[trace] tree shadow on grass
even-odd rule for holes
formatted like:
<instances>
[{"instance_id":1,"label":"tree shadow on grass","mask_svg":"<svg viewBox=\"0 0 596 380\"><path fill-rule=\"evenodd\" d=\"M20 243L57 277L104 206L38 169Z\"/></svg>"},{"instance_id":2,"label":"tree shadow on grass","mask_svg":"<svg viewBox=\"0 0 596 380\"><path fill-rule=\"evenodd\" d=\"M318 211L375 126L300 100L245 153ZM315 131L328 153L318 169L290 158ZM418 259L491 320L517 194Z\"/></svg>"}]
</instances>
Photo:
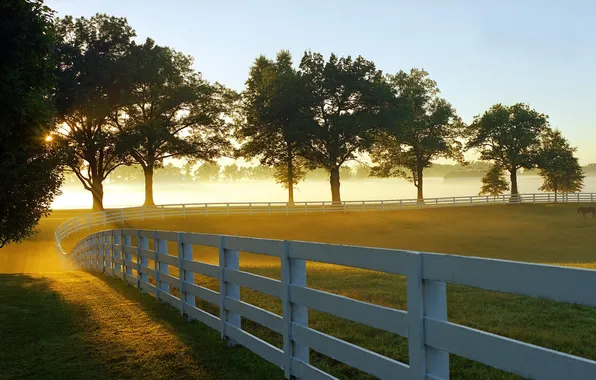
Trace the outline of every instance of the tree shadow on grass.
<instances>
[{"instance_id":1,"label":"tree shadow on grass","mask_svg":"<svg viewBox=\"0 0 596 380\"><path fill-rule=\"evenodd\" d=\"M101 353L85 341L84 331L91 326L85 326L88 320L89 314L84 306L66 302L58 293L51 289L51 280L40 276L22 275L0 275L0 378L11 378L46 379L65 378L105 379L109 377L101 369Z\"/></svg>"},{"instance_id":2,"label":"tree shadow on grass","mask_svg":"<svg viewBox=\"0 0 596 380\"><path fill-rule=\"evenodd\" d=\"M122 295L128 300L137 304L150 319L161 327L163 331L174 335L189 349L188 353L196 365L203 369L212 379L284 379L283 371L279 368L261 358L249 350L241 346L229 347L227 343L222 340L219 332L197 321L189 321L179 314L179 310L167 304L158 301L151 295L141 293L134 287L127 285L124 281L98 273L90 273L95 277Z\"/></svg>"},{"instance_id":3,"label":"tree shadow on grass","mask_svg":"<svg viewBox=\"0 0 596 380\"><path fill-rule=\"evenodd\" d=\"M160 379L170 378L191 379L283 379L282 371L244 348L230 348L221 340L218 333L199 323L188 323L169 306L158 302L150 296L141 294L121 281L99 274L92 276L82 272L72 272L41 275L0 275L0 378L55 379ZM100 297L109 298L107 303L99 301Z\"/></svg>"}]
</instances>

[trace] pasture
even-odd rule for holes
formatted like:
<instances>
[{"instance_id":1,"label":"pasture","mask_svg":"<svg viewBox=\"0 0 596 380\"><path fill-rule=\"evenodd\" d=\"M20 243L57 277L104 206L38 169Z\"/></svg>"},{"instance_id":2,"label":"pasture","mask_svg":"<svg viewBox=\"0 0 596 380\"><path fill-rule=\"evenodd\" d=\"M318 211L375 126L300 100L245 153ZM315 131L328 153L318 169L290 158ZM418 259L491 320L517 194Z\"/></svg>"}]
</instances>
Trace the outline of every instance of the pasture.
<instances>
[{"instance_id":1,"label":"pasture","mask_svg":"<svg viewBox=\"0 0 596 380\"><path fill-rule=\"evenodd\" d=\"M270 216L219 216L155 219L127 223L125 227L212 233L405 249L596 268L596 220L578 218L576 205L510 205L504 206L448 208L383 213ZM596 310L588 308L458 286L448 285L448 320L526 342L589 358L596 359ZM406 309L405 280L399 276L335 266L308 263L308 286L384 306ZM310 327L407 363L407 339L312 310L309 316ZM451 355L452 379L507 379L515 377L472 361ZM279 260L241 252L240 265L242 270L280 279ZM341 378L367 379L371 377L312 351L311 363ZM276 313L282 313L279 299L242 288L241 299ZM281 336L256 324L243 320L243 328L277 346L281 345ZM195 249L194 260L217 263L217 251L210 249ZM194 282L217 290L215 281L197 275ZM200 301L199 306L216 314L216 307ZM282 372L271 368L268 377L278 377ZM68 243L72 244L77 238L71 238Z\"/></svg>"}]
</instances>

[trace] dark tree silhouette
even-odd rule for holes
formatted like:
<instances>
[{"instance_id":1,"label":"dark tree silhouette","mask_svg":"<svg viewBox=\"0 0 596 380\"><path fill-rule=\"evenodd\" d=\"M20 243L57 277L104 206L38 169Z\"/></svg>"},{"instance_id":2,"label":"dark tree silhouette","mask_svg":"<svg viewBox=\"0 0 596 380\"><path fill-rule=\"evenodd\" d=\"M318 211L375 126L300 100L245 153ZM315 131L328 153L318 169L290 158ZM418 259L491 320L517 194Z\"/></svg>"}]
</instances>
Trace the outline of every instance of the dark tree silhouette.
<instances>
[{"instance_id":1,"label":"dark tree silhouette","mask_svg":"<svg viewBox=\"0 0 596 380\"><path fill-rule=\"evenodd\" d=\"M413 182L417 189L417 200L423 200L423 180L424 170L432 166L435 159L440 158L448 158L463 162L462 144L459 140L463 132L462 123L451 104L438 96L439 92L436 82L429 78L426 71L418 69L413 69L408 73L401 71L395 75L388 76L388 81L396 91L398 110L394 124L379 134L370 152L372 161L377 165L372 168L372 175L383 177L401 177Z\"/></svg>"},{"instance_id":2,"label":"dark tree silhouette","mask_svg":"<svg viewBox=\"0 0 596 380\"><path fill-rule=\"evenodd\" d=\"M67 157L67 164L88 191L93 195L93 210L103 210L103 182L112 171L125 162L124 158L116 149L116 144L120 139L118 130L111 124L111 120L121 107L122 96L127 80L123 64L124 59L130 51L131 39L136 35L125 19L99 14L89 19L82 17L75 20L69 16L57 21L56 27L59 38L56 47L57 79L56 103L58 115L57 120L60 124L58 143Z\"/></svg>"},{"instance_id":3,"label":"dark tree silhouette","mask_svg":"<svg viewBox=\"0 0 596 380\"><path fill-rule=\"evenodd\" d=\"M372 145L374 133L389 121L389 116L394 97L391 89L380 71L376 69L374 63L359 56L355 60L348 56L339 58L333 53L326 62L321 54L307 52L302 59L298 72L308 87L309 98L307 103L314 122L307 130L307 147L304 154L311 168L323 168L329 172L332 198L333 203L341 202L340 187L340 169L346 162L355 158L358 153L366 151Z\"/></svg>"},{"instance_id":4,"label":"dark tree silhouette","mask_svg":"<svg viewBox=\"0 0 596 380\"><path fill-rule=\"evenodd\" d=\"M59 157L46 139L51 131L52 121L51 95L54 88L52 51L55 39L52 22L53 12L39 1L3 0L0 4L0 247L12 243L17 243L33 235L40 218L49 214L51 204L55 196L59 193L62 177Z\"/></svg>"},{"instance_id":5,"label":"dark tree silhouette","mask_svg":"<svg viewBox=\"0 0 596 380\"><path fill-rule=\"evenodd\" d=\"M289 52L283 50L277 54L276 61L270 60L263 56L258 57L251 68L244 95L243 109L244 113L244 119L237 132L238 139L245 142L238 152L239 156L251 159L258 158L261 164L275 168L277 181L283 184L288 190L288 204L294 204L294 187L304 176L304 168L300 166L299 156L303 150L305 124L309 123L308 116L308 111L305 106L307 95L303 80L292 66L292 58Z\"/></svg>"},{"instance_id":6,"label":"dark tree silhouette","mask_svg":"<svg viewBox=\"0 0 596 380\"><path fill-rule=\"evenodd\" d=\"M466 148L474 148L479 151L481 159L491 161L509 172L510 178L512 195L517 196L518 192L517 172L520 168L531 169L536 167L541 144L540 136L549 128L547 116L532 109L526 104L519 103L511 106L505 106L499 103L493 106L481 116L476 116L472 124L468 128L469 140Z\"/></svg>"}]
</instances>

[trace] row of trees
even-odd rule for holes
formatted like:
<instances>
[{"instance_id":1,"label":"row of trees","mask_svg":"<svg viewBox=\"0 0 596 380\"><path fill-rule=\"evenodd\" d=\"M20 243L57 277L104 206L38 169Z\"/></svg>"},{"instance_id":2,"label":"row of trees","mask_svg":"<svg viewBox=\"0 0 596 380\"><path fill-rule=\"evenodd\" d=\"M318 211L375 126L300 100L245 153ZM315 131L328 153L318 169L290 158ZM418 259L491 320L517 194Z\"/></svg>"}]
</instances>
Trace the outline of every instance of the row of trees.
<instances>
[{"instance_id":1,"label":"row of trees","mask_svg":"<svg viewBox=\"0 0 596 380\"><path fill-rule=\"evenodd\" d=\"M368 153L374 162L374 175L406 177L415 184L422 199L424 176L440 156L463 162L463 150L477 148L483 160L491 163L490 178L503 180L503 173L508 171L514 194L517 190L517 170L538 168L544 179L544 190L573 191L582 186L583 174L568 142L548 125L547 117L522 104L494 106L465 126L447 101L439 97L438 87L425 71L417 69L386 76L366 59L331 55L327 61L319 54L307 51L296 68L289 53L281 51L274 61L262 56L253 63L243 94L236 93L219 84L207 82L192 67L192 58L147 39L143 44L134 42L135 33L125 19L99 15L89 19L55 18L53 12L39 0L5 0L0 3L0 139L0 246L29 237L41 217L49 213L49 208L62 183L65 165L93 196L94 209L103 209L103 181L117 168L135 164L142 168L146 185L146 204L153 204L152 182L155 169L162 167L168 158L184 157L191 163L209 163L221 156L256 159L274 171L275 178L288 187L289 201L293 200L293 187L308 171L328 173L333 201L340 201L340 180L347 162Z\"/></svg>"},{"instance_id":2,"label":"row of trees","mask_svg":"<svg viewBox=\"0 0 596 380\"><path fill-rule=\"evenodd\" d=\"M135 34L125 19L99 15L88 19L67 17L56 21L58 40L56 44L56 101L58 128L57 144L66 155L66 163L93 197L93 209L103 209L103 182L112 171L122 165L137 164L143 169L146 189L145 205L153 205L153 175L167 158L184 157L191 162L210 162L219 157L242 157L273 169L276 181L287 187L289 204L294 202L293 188L310 170L323 169L329 174L332 202L340 202L340 175L348 162L368 153L373 163L371 174L380 177L404 177L416 185L418 198L423 199L424 174L438 158L447 158L464 164L463 153L469 149L478 150L482 159L495 165L488 174L508 172L513 195L518 193L517 176L519 169L540 168L545 177L545 188L561 189L562 180L572 183L568 176L582 172L572 149L560 133L551 129L546 116L521 103L510 106L497 104L465 126L449 102L442 98L438 87L425 70L417 69L386 76L372 62L362 58L341 57L331 54L328 60L318 53L306 52L296 68L289 52L281 50L274 61L260 55L251 67L245 89L240 95L221 85L207 82L192 67L192 58L149 40L142 44L132 41Z\"/></svg>"}]
</instances>

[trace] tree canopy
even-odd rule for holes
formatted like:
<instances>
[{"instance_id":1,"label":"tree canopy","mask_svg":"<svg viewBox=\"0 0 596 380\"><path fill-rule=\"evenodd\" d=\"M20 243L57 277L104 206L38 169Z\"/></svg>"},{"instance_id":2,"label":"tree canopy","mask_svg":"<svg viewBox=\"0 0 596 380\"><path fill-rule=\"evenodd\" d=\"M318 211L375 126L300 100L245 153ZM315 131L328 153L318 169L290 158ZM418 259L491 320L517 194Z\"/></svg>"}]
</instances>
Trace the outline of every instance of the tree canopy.
<instances>
[{"instance_id":1,"label":"tree canopy","mask_svg":"<svg viewBox=\"0 0 596 380\"><path fill-rule=\"evenodd\" d=\"M308 111L314 121L306 131L306 148L303 154L311 168L323 168L329 172L332 198L333 202L341 202L339 169L344 163L355 158L358 153L364 152L372 145L375 132L388 121L392 103L394 98L392 90L385 80L381 71L376 69L374 63L359 56L354 59L350 56L338 58L335 54L331 54L327 62L320 53L306 52L299 66L299 75L304 80L309 92Z\"/></svg>"},{"instance_id":2,"label":"tree canopy","mask_svg":"<svg viewBox=\"0 0 596 380\"><path fill-rule=\"evenodd\" d=\"M142 167L145 177L145 206L154 206L153 191L153 180L154 170L163 166L166 158L187 157L193 160L209 161L228 151L229 143L227 136L229 128L224 116L235 99L235 94L218 84L213 85L205 81L192 67L193 59L169 48L156 45L153 40L147 39L143 45L133 44L123 62L122 69L126 72L127 86L123 89L119 111L112 114L111 120L121 134L118 146L120 152L127 154Z\"/></svg>"},{"instance_id":3,"label":"tree canopy","mask_svg":"<svg viewBox=\"0 0 596 380\"><path fill-rule=\"evenodd\" d=\"M52 129L52 112L51 96L54 88L52 51L55 38L52 22L53 12L39 1L7 0L0 2L0 79L0 247L12 243L17 243L33 235L40 218L49 214L52 201L59 191L62 180L60 168L60 158L46 139Z\"/></svg>"},{"instance_id":4,"label":"tree canopy","mask_svg":"<svg viewBox=\"0 0 596 380\"><path fill-rule=\"evenodd\" d=\"M99 14L88 19L84 17L75 20L70 15L56 21L58 40L56 46L56 76L58 80L56 94L57 120L60 125L58 142L67 159L67 164L88 191L92 193L94 210L103 210L103 182L112 171L125 162L123 157L115 147L120 138L117 129L112 125L111 121L121 105L123 92L126 87L126 77L123 64L131 45L131 40L136 34L124 18L120 18Z\"/></svg>"},{"instance_id":5,"label":"tree canopy","mask_svg":"<svg viewBox=\"0 0 596 380\"><path fill-rule=\"evenodd\" d=\"M479 150L481 160L489 160L510 173L511 191L513 195L518 195L517 172L520 168L531 169L536 167L541 144L541 136L549 128L548 117L532 109L527 104L519 103L511 106L499 104L494 105L481 116L476 116L468 129L469 140L467 144L467 149L474 148Z\"/></svg>"},{"instance_id":6,"label":"tree canopy","mask_svg":"<svg viewBox=\"0 0 596 380\"><path fill-rule=\"evenodd\" d=\"M292 57L288 51L280 51L277 55L275 62L263 56L258 57L251 68L244 93L243 108L245 119L238 130L237 135L243 144L239 151L239 155L249 159L258 158L262 165L275 167L277 181L283 184L288 190L288 202L293 205L294 199L294 185L304 177L304 169L297 166L297 159L304 151L305 129L312 121L309 117L309 111L306 106L307 96L307 88L304 82L292 65Z\"/></svg>"},{"instance_id":7,"label":"tree canopy","mask_svg":"<svg viewBox=\"0 0 596 380\"><path fill-rule=\"evenodd\" d=\"M447 158L463 162L461 137L463 132L462 123L455 110L446 100L437 96L440 92L435 81L428 77L428 73L424 70L414 68L409 73L401 71L394 75L388 75L388 81L396 92L396 103L399 111L395 115L395 121L382 131L377 134L375 143L371 150L371 159L375 165L372 170L372 175L383 177L401 177L413 182L417 189L417 199L423 199L423 174L425 169L433 166L433 161L439 158Z\"/></svg>"},{"instance_id":8,"label":"tree canopy","mask_svg":"<svg viewBox=\"0 0 596 380\"><path fill-rule=\"evenodd\" d=\"M481 180L482 186L479 195L490 195L495 196L503 194L509 191L509 184L506 180L503 173L503 169L497 165L493 165L487 173L483 176Z\"/></svg>"},{"instance_id":9,"label":"tree canopy","mask_svg":"<svg viewBox=\"0 0 596 380\"><path fill-rule=\"evenodd\" d=\"M543 134L543 145L539 153L538 160L538 166L543 183L539 190L554 192L555 194L561 192L566 193L582 191L585 174L583 170L574 154L576 149L570 146L569 142L564 138L559 130L550 130Z\"/></svg>"}]
</instances>

